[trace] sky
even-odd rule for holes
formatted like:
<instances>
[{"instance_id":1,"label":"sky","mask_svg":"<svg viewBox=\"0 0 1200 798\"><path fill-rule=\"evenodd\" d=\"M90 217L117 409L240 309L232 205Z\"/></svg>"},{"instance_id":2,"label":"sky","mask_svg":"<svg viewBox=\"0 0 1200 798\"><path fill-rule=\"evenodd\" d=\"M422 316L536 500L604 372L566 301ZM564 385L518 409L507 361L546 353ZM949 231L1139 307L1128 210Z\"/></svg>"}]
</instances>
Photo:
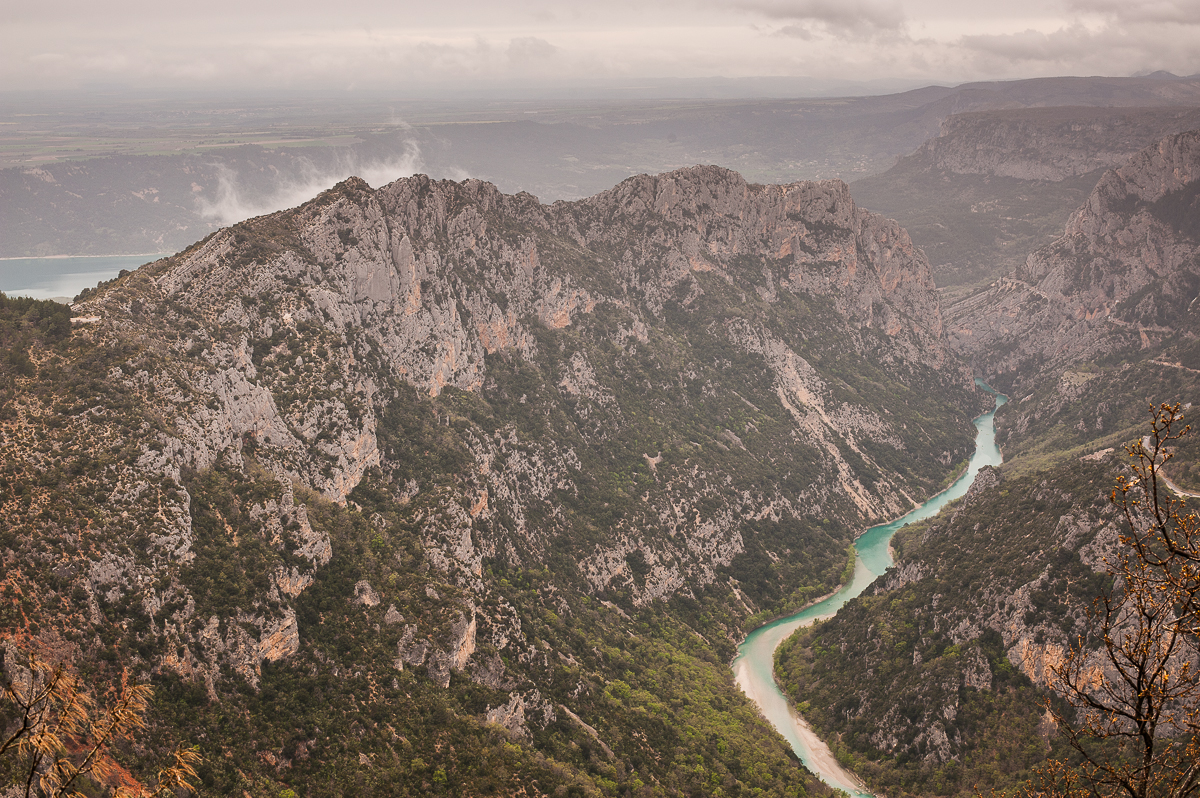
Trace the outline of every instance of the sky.
<instances>
[{"instance_id":1,"label":"sky","mask_svg":"<svg viewBox=\"0 0 1200 798\"><path fill-rule=\"evenodd\" d=\"M201 0L0 0L0 90L75 89L98 85L192 89L314 89L344 91L466 90L497 85L557 85L599 81L617 85L651 79L776 76L866 81L905 80L946 84L1055 75L1128 75L1164 69L1179 75L1200 74L1200 0L641 0Z\"/></svg>"}]
</instances>

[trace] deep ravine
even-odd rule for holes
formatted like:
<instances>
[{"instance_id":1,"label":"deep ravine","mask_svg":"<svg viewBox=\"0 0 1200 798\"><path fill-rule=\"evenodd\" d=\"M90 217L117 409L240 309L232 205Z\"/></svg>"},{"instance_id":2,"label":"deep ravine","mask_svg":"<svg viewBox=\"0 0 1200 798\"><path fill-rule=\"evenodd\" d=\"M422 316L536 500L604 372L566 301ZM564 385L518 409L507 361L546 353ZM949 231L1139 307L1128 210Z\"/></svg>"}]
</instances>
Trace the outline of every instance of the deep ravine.
<instances>
[{"instance_id":1,"label":"deep ravine","mask_svg":"<svg viewBox=\"0 0 1200 798\"><path fill-rule=\"evenodd\" d=\"M977 431L976 448L966 472L948 488L897 520L868 529L856 542L857 558L854 574L850 582L831 596L797 613L765 625L750 633L739 647L739 652L733 663L735 678L739 686L758 706L763 714L787 740L806 767L829 785L859 798L873 798L858 778L840 766L827 746L788 703L775 681L773 673L774 653L777 647L798 629L834 615L845 604L860 594L893 563L889 543L895 532L905 524L934 516L948 503L964 495L983 466L1001 464L1001 454L995 442L994 418L996 410L1008 400L977 379L977 385L995 396L996 408L974 420Z\"/></svg>"}]
</instances>

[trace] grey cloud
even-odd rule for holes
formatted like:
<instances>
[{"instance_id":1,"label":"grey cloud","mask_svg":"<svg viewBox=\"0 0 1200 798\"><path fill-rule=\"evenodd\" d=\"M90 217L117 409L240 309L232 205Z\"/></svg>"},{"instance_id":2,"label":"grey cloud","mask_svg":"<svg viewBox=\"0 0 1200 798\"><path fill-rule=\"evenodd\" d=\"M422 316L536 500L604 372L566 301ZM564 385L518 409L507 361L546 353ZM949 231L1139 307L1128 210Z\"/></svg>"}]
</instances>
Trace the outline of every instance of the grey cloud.
<instances>
[{"instance_id":1,"label":"grey cloud","mask_svg":"<svg viewBox=\"0 0 1200 798\"><path fill-rule=\"evenodd\" d=\"M1069 0L1067 8L1077 13L1094 13L1110 15L1126 23L1170 23L1195 25L1200 23L1200 4L1192 0Z\"/></svg>"},{"instance_id":2,"label":"grey cloud","mask_svg":"<svg viewBox=\"0 0 1200 798\"><path fill-rule=\"evenodd\" d=\"M902 30L906 19L903 9L898 3L885 0L744 0L737 4L739 8L760 14L770 19L794 23L779 31L789 35L797 35L800 31L809 30L814 24L830 32L846 32L859 34L889 31L894 32Z\"/></svg>"},{"instance_id":3,"label":"grey cloud","mask_svg":"<svg viewBox=\"0 0 1200 798\"><path fill-rule=\"evenodd\" d=\"M552 57L558 52L558 48L544 39L530 36L518 37L511 40L507 52L509 61L517 65L525 65L544 61Z\"/></svg>"},{"instance_id":4,"label":"grey cloud","mask_svg":"<svg viewBox=\"0 0 1200 798\"><path fill-rule=\"evenodd\" d=\"M806 41L810 41L814 39L814 33L809 27L799 24L791 24L783 27L774 32L774 35L796 38Z\"/></svg>"},{"instance_id":5,"label":"grey cloud","mask_svg":"<svg viewBox=\"0 0 1200 798\"><path fill-rule=\"evenodd\" d=\"M1030 29L1018 33L989 35L972 35L962 37L961 43L966 49L1014 61L1059 61L1085 54L1094 47L1092 40L1093 34L1081 25L1077 24L1048 34Z\"/></svg>"},{"instance_id":6,"label":"grey cloud","mask_svg":"<svg viewBox=\"0 0 1200 798\"><path fill-rule=\"evenodd\" d=\"M420 41L408 48L399 48L389 51L389 57L398 62L412 74L421 78L432 79L440 76L453 77L473 76L487 70L489 66L495 68L502 57L486 40L477 37L469 44L458 45L426 40Z\"/></svg>"},{"instance_id":7,"label":"grey cloud","mask_svg":"<svg viewBox=\"0 0 1200 798\"><path fill-rule=\"evenodd\" d=\"M1122 75L1142 71L1161 69L1185 75L1197 72L1200 67L1200 55L1195 46L1195 31L1188 26L1166 23L1127 25L1116 22L1093 30L1078 24L1063 27L1051 33L1028 30L1017 34L964 36L957 44L965 53L974 55L974 69L984 73L1016 70L1020 74L1052 74L1057 73Z\"/></svg>"},{"instance_id":8,"label":"grey cloud","mask_svg":"<svg viewBox=\"0 0 1200 798\"><path fill-rule=\"evenodd\" d=\"M1162 68L1182 75L1200 72L1200 48L1196 47L1200 0L1050 0L1011 0L984 5L952 0L604 0L504 0L452 0L438 4L379 0L257 0L217 0L181 5L152 0L46 0L20 3L0 27L0 89L71 88L87 82L121 82L138 87L381 90L397 94L508 84L705 76L806 75L855 79L899 77L938 81L1027 77L1039 74L1124 74ZM1019 31L1027 26L1055 32Z\"/></svg>"},{"instance_id":9,"label":"grey cloud","mask_svg":"<svg viewBox=\"0 0 1200 798\"><path fill-rule=\"evenodd\" d=\"M40 0L36 2L5 2L4 22L8 24L51 21L65 26L97 24L103 27L119 19L133 31L198 29L216 34L244 27L253 30L311 29L320 31L337 28L400 27L411 29L493 30L519 28L532 23L569 23L581 19L599 23L610 22L633 26L646 19L668 17L688 0L661 0L662 9L641 0L607 0L602 4L584 0L458 0L432 3L389 0L345 0L335 3L322 0L206 0L202 3L165 3L160 0Z\"/></svg>"}]
</instances>

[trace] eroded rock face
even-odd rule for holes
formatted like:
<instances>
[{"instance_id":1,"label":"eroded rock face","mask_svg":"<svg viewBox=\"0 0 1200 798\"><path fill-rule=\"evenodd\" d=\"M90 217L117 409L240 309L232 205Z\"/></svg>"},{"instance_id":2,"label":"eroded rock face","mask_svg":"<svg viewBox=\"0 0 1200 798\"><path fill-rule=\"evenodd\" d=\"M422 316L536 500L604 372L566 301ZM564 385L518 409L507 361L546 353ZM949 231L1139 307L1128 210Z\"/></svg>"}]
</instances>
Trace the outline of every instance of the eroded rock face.
<instances>
[{"instance_id":1,"label":"eroded rock face","mask_svg":"<svg viewBox=\"0 0 1200 798\"><path fill-rule=\"evenodd\" d=\"M970 356L987 378L1017 380L1114 351L1150 347L1186 323L1200 284L1200 249L1195 228L1200 209L1196 202L1196 187L1200 172L1200 130L1171 136L1143 150L1119 168L1105 174L1084 205L1071 218L1061 239L1031 254L1022 269L952 307L948 329L954 346Z\"/></svg>"},{"instance_id":2,"label":"eroded rock face","mask_svg":"<svg viewBox=\"0 0 1200 798\"><path fill-rule=\"evenodd\" d=\"M915 483L896 480L876 459L887 449L920 459L894 419L869 404L848 399L804 350L811 335L839 336L848 354L909 382L931 374L960 407L971 403L965 371L951 362L928 264L897 224L855 207L845 185L837 181L754 187L726 169L700 167L633 179L588 200L544 206L528 195L507 196L483 181L440 182L417 176L375 191L353 179L299 209L221 232L151 271L145 297L126 304L99 297L86 305L114 325L138 327L131 310L151 307L204 322L172 349L185 355L170 382L148 372L140 380L153 402L168 403L178 420L162 443L172 455L162 467L208 468L221 461L239 462L248 443L256 461L341 503L370 469L395 472L380 444L380 415L406 391L434 399L450 389L485 395L498 363L558 372L557 353L544 352L545 331L570 330L585 343L570 353L553 401L570 401L585 442L608 439L610 428L636 424L619 403L621 369L596 370L601 346L616 345L624 359L697 325L710 338L765 363L779 401L826 473L797 494L752 493L699 516L691 508L697 494L715 496L728 488L718 471L672 468L659 451L639 453L670 500L652 502L647 511L681 545L650 543L632 522L579 561L595 588L632 580L624 558L639 551L652 570L636 587L641 602L668 595L690 583L707 584L746 547L738 528L742 517L816 515L879 521L908 507ZM562 491L579 495L570 474L584 467L575 449L552 436L532 438L510 428L487 436L468 430L464 440L474 460L457 491L422 497L435 503L424 523L431 556L440 569L478 578L485 558L500 556L515 563L540 554L564 520L529 524L529 508ZM744 425L715 438L711 446L747 452ZM763 311L721 318L726 298L755 303ZM499 536L471 534L471 528L511 517L510 531ZM702 376L683 350L676 385ZM943 468L964 454L948 448L932 454ZM419 482L409 476L398 498L421 496ZM796 321L781 328L785 306Z\"/></svg>"},{"instance_id":3,"label":"eroded rock face","mask_svg":"<svg viewBox=\"0 0 1200 798\"><path fill-rule=\"evenodd\" d=\"M78 334L99 351L136 352L115 359L105 382L135 404L121 423L85 407L72 428L105 452L133 424L138 450L105 466L105 522L135 527L149 539L146 558L95 536L86 589L90 622L103 625L102 604L140 595L158 625L145 634L170 650L154 663L217 688L223 670L256 684L265 663L295 656L305 645L304 629L351 618L389 635L387 662L397 669L420 668L444 688L456 673L527 698L495 708L496 721L516 732L548 716L518 672L552 662L496 588L502 569L546 569L538 600L551 614L569 611L559 589L643 604L716 587L738 597L737 614L756 613L791 590L836 576L856 528L900 513L970 452L977 398L966 370L950 353L928 264L899 225L858 208L840 181L757 187L725 169L700 167L636 178L590 199L544 206L528 195L506 196L487 183L404 179L377 191L352 178L302 207L237 225L94 293L78 311L99 318ZM330 603L303 600L326 589L324 569L350 573L354 564L334 562L353 530L381 558L406 534L414 539L411 555L396 554L370 579L354 574ZM229 578L254 586L239 595L206 572L240 557L249 565ZM20 409L28 422L57 412L33 403ZM773 585L775 563L793 568L783 586Z\"/></svg>"},{"instance_id":4,"label":"eroded rock face","mask_svg":"<svg viewBox=\"0 0 1200 798\"><path fill-rule=\"evenodd\" d=\"M1018 109L996 112L972 112L951 116L943 121L939 135L929 140L909 158L928 164L929 168L960 174L973 174L1057 182L1098 170L1122 167L1137 152L1165 135L1186 131L1200 126L1200 113L1192 109L1159 108L1130 110L1106 108L1051 108Z\"/></svg>"}]
</instances>

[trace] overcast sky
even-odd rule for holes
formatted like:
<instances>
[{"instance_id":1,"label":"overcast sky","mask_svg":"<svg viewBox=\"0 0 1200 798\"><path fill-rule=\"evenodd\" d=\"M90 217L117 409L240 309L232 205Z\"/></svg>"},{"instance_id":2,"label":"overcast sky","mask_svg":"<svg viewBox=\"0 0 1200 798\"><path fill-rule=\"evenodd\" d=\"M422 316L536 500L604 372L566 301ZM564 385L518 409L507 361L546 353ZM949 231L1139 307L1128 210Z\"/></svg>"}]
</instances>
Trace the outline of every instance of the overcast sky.
<instances>
[{"instance_id":1,"label":"overcast sky","mask_svg":"<svg viewBox=\"0 0 1200 798\"><path fill-rule=\"evenodd\" d=\"M906 79L945 83L1055 75L1125 75L1161 69L1184 75L1200 73L1200 0L667 0L287 0L0 0L0 89L75 88L102 83L141 87L375 90L403 93L406 86L442 85L459 89L492 83L706 77L803 76L859 80Z\"/></svg>"}]
</instances>

